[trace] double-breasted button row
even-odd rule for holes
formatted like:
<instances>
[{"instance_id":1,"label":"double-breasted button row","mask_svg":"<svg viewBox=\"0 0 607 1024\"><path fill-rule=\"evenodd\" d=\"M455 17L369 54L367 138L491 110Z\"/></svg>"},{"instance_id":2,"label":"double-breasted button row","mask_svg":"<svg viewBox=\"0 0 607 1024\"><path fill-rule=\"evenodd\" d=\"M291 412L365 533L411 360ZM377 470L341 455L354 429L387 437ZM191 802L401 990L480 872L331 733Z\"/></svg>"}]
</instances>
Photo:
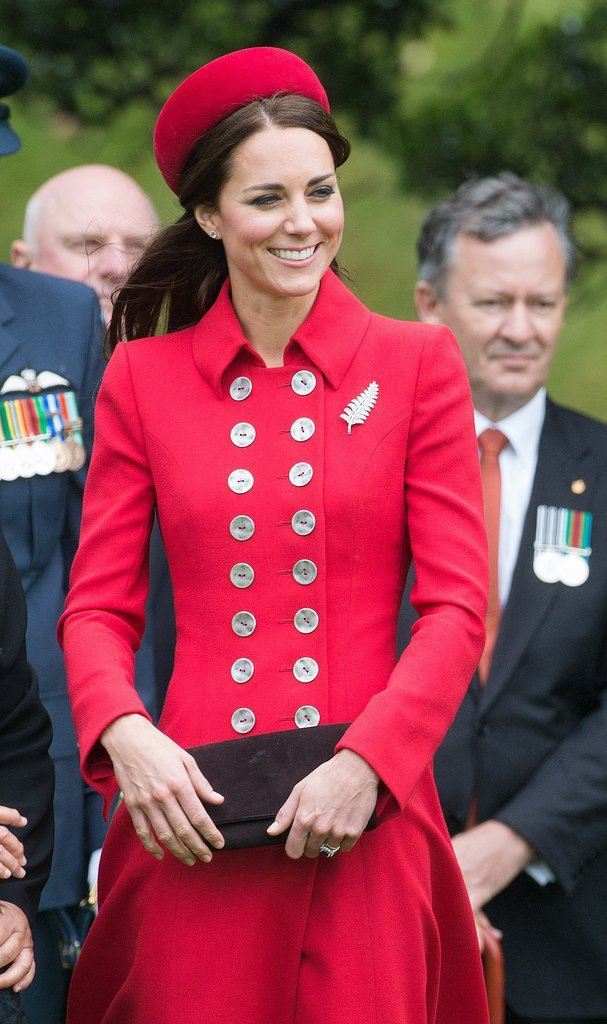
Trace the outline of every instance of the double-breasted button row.
<instances>
[{"instance_id":1,"label":"double-breasted button row","mask_svg":"<svg viewBox=\"0 0 607 1024\"><path fill-rule=\"evenodd\" d=\"M255 427L250 423L243 421L234 425L230 433L231 440L234 445L241 448L248 447L255 441L256 435ZM304 442L310 439L314 435L316 428L314 421L307 417L300 417L293 422L290 428L291 437L298 442Z\"/></svg>"},{"instance_id":2,"label":"double-breasted button row","mask_svg":"<svg viewBox=\"0 0 607 1024\"><path fill-rule=\"evenodd\" d=\"M249 732L253 729L256 720L254 712L248 708L239 708L233 714L231 720L232 727L234 731L240 734L245 734ZM300 729L311 727L316 727L320 721L320 714L317 708L308 704L297 709L294 716L294 720L296 727Z\"/></svg>"},{"instance_id":3,"label":"double-breasted button row","mask_svg":"<svg viewBox=\"0 0 607 1024\"><path fill-rule=\"evenodd\" d=\"M319 674L319 663L312 657L304 656L297 659L291 668L294 678L304 684L312 682ZM247 421L240 421L231 428L230 437L232 444L238 448L247 448L257 439L254 425ZM229 528L231 536L238 541L248 541L255 533L255 523L249 515L240 514L232 518ZM292 567L292 576L296 583L303 586L313 583L318 574L317 566L311 559L301 558ZM293 374L290 387L297 396L306 396L313 392L318 382L313 371L301 370ZM257 624L254 614L244 609L233 616L231 624L233 632L242 639L252 636ZM299 416L290 426L290 437L298 443L304 443L314 436L317 426L309 416ZM294 628L301 634L311 634L318 627L319 617L314 609L300 608L293 617ZM247 589L253 582L256 575L250 563L238 562L231 568L230 577L232 584L239 589ZM228 475L228 486L233 492L239 494L247 493L254 485L253 473L246 469L235 469ZM298 536L308 536L316 527L315 515L307 509L301 509L292 516L291 527ZM289 482L296 487L304 487L313 479L314 471L311 463L302 461L294 464L289 471ZM250 658L242 657L235 660L231 667L231 678L238 684L246 684L254 675L254 663ZM233 729L238 733L248 733L255 726L255 714L250 708L239 708L233 713L231 721ZM294 721L297 728L307 728L317 725L321 719L317 708L306 704L295 712ZM230 396L235 401L243 401L251 395L254 386L247 376L236 377L230 386Z\"/></svg>"},{"instance_id":4,"label":"double-breasted button row","mask_svg":"<svg viewBox=\"0 0 607 1024\"><path fill-rule=\"evenodd\" d=\"M233 518L229 527L232 537L240 541L244 541L248 540L253 536L255 529L255 524L253 519L247 515L238 515ZM304 536L309 534L315 529L316 521L314 515L307 510L300 510L293 517L291 522L292 528L297 535Z\"/></svg>"},{"instance_id":5,"label":"double-breasted button row","mask_svg":"<svg viewBox=\"0 0 607 1024\"><path fill-rule=\"evenodd\" d=\"M313 681L317 676L319 672L319 666L315 659L308 657L302 657L295 662L292 668L292 672L296 680L302 683L308 683ZM254 673L254 664L251 659L244 657L235 660L231 668L231 674L232 678L236 683L243 684L249 681L252 677Z\"/></svg>"},{"instance_id":6,"label":"double-breasted button row","mask_svg":"<svg viewBox=\"0 0 607 1024\"><path fill-rule=\"evenodd\" d=\"M317 382L315 374L311 371L307 370L296 371L291 380L291 386L294 392L298 395L308 395L315 389ZM243 376L239 376L232 381L229 390L231 398L236 401L242 401L246 399L250 396L253 387L250 378Z\"/></svg>"},{"instance_id":7,"label":"double-breasted button row","mask_svg":"<svg viewBox=\"0 0 607 1024\"><path fill-rule=\"evenodd\" d=\"M296 611L293 621L295 627L301 634L308 634L313 632L317 629L319 622L319 616L315 610L308 608L303 608ZM250 612L243 610L234 615L232 621L232 628L235 634L241 637L249 637L255 630L257 625L255 616Z\"/></svg>"},{"instance_id":8,"label":"double-breasted button row","mask_svg":"<svg viewBox=\"0 0 607 1024\"><path fill-rule=\"evenodd\" d=\"M295 679L304 684L310 683L319 675L319 663L313 658L305 656L297 659L292 669ZM297 611L293 620L296 630L303 634L310 634L318 627L319 617L314 609L302 608ZM316 429L314 421L308 417L303 416L296 419L291 426L290 435L297 443L305 443L313 437ZM293 569L293 577L300 585L308 585L314 582L318 573L317 567L312 560L303 558L297 561ZM303 509L295 513L291 521L292 530L301 537L309 535L315 529L316 521L314 514L308 510ZM310 483L315 472L309 462L297 462L289 471L289 480L294 486L303 487ZM297 395L307 395L313 391L317 383L315 375L310 371L303 370L296 373L292 379L292 388ZM307 705L298 709L294 717L297 728L306 728L318 725L321 716L316 708Z\"/></svg>"},{"instance_id":9,"label":"double-breasted button row","mask_svg":"<svg viewBox=\"0 0 607 1024\"><path fill-rule=\"evenodd\" d=\"M293 577L296 582L301 585L309 585L315 581L318 572L316 564L308 559L302 559L297 561L293 567L292 572ZM230 571L230 579L233 585L240 589L248 588L253 583L255 575L253 568L249 563L240 562L234 565Z\"/></svg>"}]
</instances>

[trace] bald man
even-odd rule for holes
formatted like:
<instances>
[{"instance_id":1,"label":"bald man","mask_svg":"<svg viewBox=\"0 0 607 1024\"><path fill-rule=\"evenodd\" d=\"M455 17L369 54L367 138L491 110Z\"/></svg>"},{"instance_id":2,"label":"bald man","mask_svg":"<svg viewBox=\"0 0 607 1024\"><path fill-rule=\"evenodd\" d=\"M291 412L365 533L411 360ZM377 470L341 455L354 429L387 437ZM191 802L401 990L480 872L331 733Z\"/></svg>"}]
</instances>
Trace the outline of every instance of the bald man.
<instances>
[{"instance_id":1,"label":"bald man","mask_svg":"<svg viewBox=\"0 0 607 1024\"><path fill-rule=\"evenodd\" d=\"M131 177L114 167L103 165L83 165L62 172L48 180L35 192L27 205L22 239L14 241L11 248L12 263L16 267L33 270L89 284L97 292L106 322L110 320L112 309L111 294L123 284L130 270L159 226L157 214L148 196Z\"/></svg>"}]
</instances>

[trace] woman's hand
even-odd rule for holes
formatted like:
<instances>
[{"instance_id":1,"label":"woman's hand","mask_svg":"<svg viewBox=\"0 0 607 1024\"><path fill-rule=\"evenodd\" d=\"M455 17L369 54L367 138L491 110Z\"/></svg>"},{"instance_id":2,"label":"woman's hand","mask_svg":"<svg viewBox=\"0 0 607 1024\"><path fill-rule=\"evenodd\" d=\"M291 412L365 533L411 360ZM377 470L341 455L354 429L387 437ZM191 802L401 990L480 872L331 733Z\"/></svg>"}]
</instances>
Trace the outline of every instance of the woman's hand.
<instances>
[{"instance_id":1,"label":"woman's hand","mask_svg":"<svg viewBox=\"0 0 607 1024\"><path fill-rule=\"evenodd\" d=\"M35 971L32 935L26 915L20 908L10 902L0 901L0 968L7 967L6 971L0 974L0 989L12 988L16 993L31 985Z\"/></svg>"},{"instance_id":2,"label":"woman's hand","mask_svg":"<svg viewBox=\"0 0 607 1024\"><path fill-rule=\"evenodd\" d=\"M215 792L200 771L192 756L156 728L140 714L121 716L105 729L100 741L111 757L117 782L122 792L136 832L146 850L159 860L164 856L163 845L179 860L191 867L197 858L208 863L213 856L208 844L218 849L224 846L223 837L205 810L202 801L217 805L223 802L223 796Z\"/></svg>"},{"instance_id":3,"label":"woman's hand","mask_svg":"<svg viewBox=\"0 0 607 1024\"><path fill-rule=\"evenodd\" d=\"M329 761L321 765L296 785L285 803L278 812L275 821L267 830L272 837L291 829L285 847L286 854L294 860L305 854L308 858L317 858L323 843L346 852L353 848L366 826L376 805L379 781L379 777L364 759L348 749L342 749Z\"/></svg>"},{"instance_id":4,"label":"woman's hand","mask_svg":"<svg viewBox=\"0 0 607 1024\"><path fill-rule=\"evenodd\" d=\"M20 827L27 825L27 819L21 815L19 811L13 808L0 806L0 879L7 879L12 876L18 878L24 878L26 861L23 845L11 831L5 826Z\"/></svg>"}]
</instances>

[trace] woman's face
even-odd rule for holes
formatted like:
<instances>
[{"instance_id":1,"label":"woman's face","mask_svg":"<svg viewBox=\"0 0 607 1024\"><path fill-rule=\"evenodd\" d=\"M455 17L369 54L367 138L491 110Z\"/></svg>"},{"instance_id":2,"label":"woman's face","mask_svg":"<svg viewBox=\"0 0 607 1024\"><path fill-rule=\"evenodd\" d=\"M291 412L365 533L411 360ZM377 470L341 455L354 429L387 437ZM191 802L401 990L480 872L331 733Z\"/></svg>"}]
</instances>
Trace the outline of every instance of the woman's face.
<instances>
[{"instance_id":1,"label":"woman's face","mask_svg":"<svg viewBox=\"0 0 607 1024\"><path fill-rule=\"evenodd\" d=\"M317 290L320 280L337 253L343 232L343 207L330 148L322 138L308 129L268 127L247 139L234 151L231 176L221 191L217 210L211 212L201 205L194 211L198 221L206 231L215 230L223 242L233 289L245 289L247 293L284 298L305 296Z\"/></svg>"}]
</instances>

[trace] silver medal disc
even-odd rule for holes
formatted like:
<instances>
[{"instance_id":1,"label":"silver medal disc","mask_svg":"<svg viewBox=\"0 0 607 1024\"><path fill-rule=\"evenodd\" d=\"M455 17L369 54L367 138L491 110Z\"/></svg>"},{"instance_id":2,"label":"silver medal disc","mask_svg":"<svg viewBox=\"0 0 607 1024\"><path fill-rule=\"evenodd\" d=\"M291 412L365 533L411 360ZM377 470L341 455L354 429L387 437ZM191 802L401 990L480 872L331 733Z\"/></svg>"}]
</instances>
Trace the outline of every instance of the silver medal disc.
<instances>
[{"instance_id":1,"label":"silver medal disc","mask_svg":"<svg viewBox=\"0 0 607 1024\"><path fill-rule=\"evenodd\" d=\"M555 550L551 549L549 550L539 551L535 556L533 566L535 574L542 582L549 583L554 583L559 581L561 577L561 554Z\"/></svg>"},{"instance_id":2,"label":"silver medal disc","mask_svg":"<svg viewBox=\"0 0 607 1024\"><path fill-rule=\"evenodd\" d=\"M69 470L71 461L70 453L64 442L60 438L56 438L50 443L49 447L53 453L55 464L54 468L56 472L62 473Z\"/></svg>"},{"instance_id":3,"label":"silver medal disc","mask_svg":"<svg viewBox=\"0 0 607 1024\"><path fill-rule=\"evenodd\" d=\"M32 451L32 447L26 443L19 446L18 452L19 472L20 477L28 479L36 475L35 455Z\"/></svg>"},{"instance_id":4,"label":"silver medal disc","mask_svg":"<svg viewBox=\"0 0 607 1024\"><path fill-rule=\"evenodd\" d=\"M9 481L13 481L19 477L19 469L17 459L14 450L8 447L2 447L0 450L0 480Z\"/></svg>"},{"instance_id":5,"label":"silver medal disc","mask_svg":"<svg viewBox=\"0 0 607 1024\"><path fill-rule=\"evenodd\" d=\"M560 579L563 584L570 587L576 587L585 583L588 578L590 569L588 561L580 555L573 553L569 553L562 556L560 571Z\"/></svg>"},{"instance_id":6,"label":"silver medal disc","mask_svg":"<svg viewBox=\"0 0 607 1024\"><path fill-rule=\"evenodd\" d=\"M31 450L34 456L35 467L35 471L37 475L45 476L53 472L55 468L55 456L51 446L43 441L36 441L31 445Z\"/></svg>"}]
</instances>

